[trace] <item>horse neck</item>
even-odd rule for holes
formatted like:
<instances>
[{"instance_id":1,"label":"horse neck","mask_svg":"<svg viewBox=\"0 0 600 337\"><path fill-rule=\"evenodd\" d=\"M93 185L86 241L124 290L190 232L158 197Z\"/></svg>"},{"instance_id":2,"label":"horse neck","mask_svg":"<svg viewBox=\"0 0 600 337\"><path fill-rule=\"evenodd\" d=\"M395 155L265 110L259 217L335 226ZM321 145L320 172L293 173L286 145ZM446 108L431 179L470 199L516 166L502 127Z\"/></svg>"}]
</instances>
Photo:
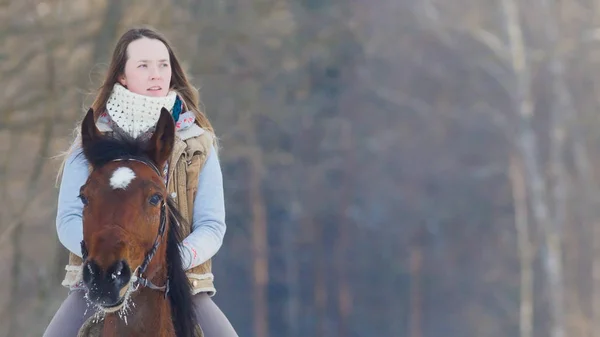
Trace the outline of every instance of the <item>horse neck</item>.
<instances>
[{"instance_id":1,"label":"horse neck","mask_svg":"<svg viewBox=\"0 0 600 337\"><path fill-rule=\"evenodd\" d=\"M138 337L145 336L175 337L175 332L171 316L171 308L168 298L165 298L163 292L158 291L147 288L140 288L131 300L132 302L126 314L118 314L114 313L106 315L104 320L103 335L111 337L124 336Z\"/></svg>"}]
</instances>

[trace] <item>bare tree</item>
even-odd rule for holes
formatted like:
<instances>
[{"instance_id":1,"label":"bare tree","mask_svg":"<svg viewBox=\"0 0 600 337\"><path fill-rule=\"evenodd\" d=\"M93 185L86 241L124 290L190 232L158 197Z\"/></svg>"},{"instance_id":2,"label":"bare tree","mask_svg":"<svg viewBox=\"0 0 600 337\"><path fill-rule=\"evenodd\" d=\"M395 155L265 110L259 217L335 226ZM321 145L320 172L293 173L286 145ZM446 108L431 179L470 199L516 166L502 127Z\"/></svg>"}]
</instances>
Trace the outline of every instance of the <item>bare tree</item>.
<instances>
[{"instance_id":1,"label":"bare tree","mask_svg":"<svg viewBox=\"0 0 600 337\"><path fill-rule=\"evenodd\" d=\"M515 102L519 119L517 147L523 160L526 169L533 213L535 219L544 236L545 242L545 249L544 266L549 285L548 290L551 299L550 303L552 316L552 320L550 332L552 337L565 337L563 302L563 296L562 253L559 232L555 221L551 217L548 204L546 183L539 163L540 157L535 132L532 126L535 108L531 90L531 72L528 65L527 48L524 41L518 5L514 0L503 0L504 17L509 41L510 60L516 83Z\"/></svg>"}]
</instances>

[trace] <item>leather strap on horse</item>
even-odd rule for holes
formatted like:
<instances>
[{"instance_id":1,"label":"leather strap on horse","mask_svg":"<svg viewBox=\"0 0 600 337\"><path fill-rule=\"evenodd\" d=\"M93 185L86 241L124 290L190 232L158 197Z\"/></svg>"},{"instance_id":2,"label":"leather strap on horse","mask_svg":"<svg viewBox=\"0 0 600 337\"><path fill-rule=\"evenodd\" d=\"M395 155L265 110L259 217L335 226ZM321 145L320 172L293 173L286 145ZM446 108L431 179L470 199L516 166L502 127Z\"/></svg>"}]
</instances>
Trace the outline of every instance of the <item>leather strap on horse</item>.
<instances>
[{"instance_id":1,"label":"leather strap on horse","mask_svg":"<svg viewBox=\"0 0 600 337\"><path fill-rule=\"evenodd\" d=\"M147 252L143 262L139 268L140 275L144 273L148 265L152 259L162 239L165 230L166 224L166 201L163 200L161 207L160 222L159 230L157 236L153 245L151 249Z\"/></svg>"},{"instance_id":2,"label":"leather strap on horse","mask_svg":"<svg viewBox=\"0 0 600 337\"><path fill-rule=\"evenodd\" d=\"M140 286L149 288L154 290L163 291L165 292L165 299L170 289L170 283L168 278L164 286L157 286L147 279L146 278L133 276L134 280L133 283L135 284L134 289L136 289Z\"/></svg>"},{"instance_id":3,"label":"leather strap on horse","mask_svg":"<svg viewBox=\"0 0 600 337\"><path fill-rule=\"evenodd\" d=\"M169 289L169 282L168 278L165 285L161 287L154 285L151 281L147 279L142 276L148 266L154 255L161 241L165 231L166 225L166 202L164 199L161 206L160 224L158 233L154 243L151 249L147 252L143 262L137 269L139 276L133 275L132 278L136 278L133 280L134 288L135 290L140 286L147 287L151 289L165 291L165 297L167 296Z\"/></svg>"}]
</instances>

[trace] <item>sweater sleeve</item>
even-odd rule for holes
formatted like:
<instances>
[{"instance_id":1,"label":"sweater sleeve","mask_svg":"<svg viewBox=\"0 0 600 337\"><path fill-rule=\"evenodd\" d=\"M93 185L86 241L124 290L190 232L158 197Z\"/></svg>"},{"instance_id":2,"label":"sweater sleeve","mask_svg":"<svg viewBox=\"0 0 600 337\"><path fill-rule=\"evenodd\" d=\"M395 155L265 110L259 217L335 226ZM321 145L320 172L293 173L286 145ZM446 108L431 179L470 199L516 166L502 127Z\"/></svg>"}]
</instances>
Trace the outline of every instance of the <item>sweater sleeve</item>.
<instances>
[{"instance_id":1,"label":"sweater sleeve","mask_svg":"<svg viewBox=\"0 0 600 337\"><path fill-rule=\"evenodd\" d=\"M185 238L181 247L183 263L184 268L189 269L197 266L205 262L214 256L221 247L226 230L225 216L224 197L222 174L220 164L214 148L212 147L205 164L199 176L197 193L194 201L191 230L190 235Z\"/></svg>"},{"instance_id":2,"label":"sweater sleeve","mask_svg":"<svg viewBox=\"0 0 600 337\"><path fill-rule=\"evenodd\" d=\"M86 181L89 175L87 160L85 159L80 148L72 152L66 160L62 176L59 190L56 221L56 226L58 238L62 245L77 256L81 257L82 255L80 243L83 239L82 213L83 209L83 204L79 197L80 188Z\"/></svg>"}]
</instances>

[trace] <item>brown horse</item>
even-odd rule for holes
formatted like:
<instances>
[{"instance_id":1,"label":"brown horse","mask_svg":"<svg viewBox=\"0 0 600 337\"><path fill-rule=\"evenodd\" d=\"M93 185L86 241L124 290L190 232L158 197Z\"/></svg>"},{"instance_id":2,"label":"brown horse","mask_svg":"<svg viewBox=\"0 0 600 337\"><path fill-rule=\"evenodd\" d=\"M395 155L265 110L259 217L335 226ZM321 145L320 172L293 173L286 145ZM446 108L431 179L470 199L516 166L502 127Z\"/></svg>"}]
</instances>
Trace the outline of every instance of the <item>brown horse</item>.
<instances>
[{"instance_id":1,"label":"brown horse","mask_svg":"<svg viewBox=\"0 0 600 337\"><path fill-rule=\"evenodd\" d=\"M201 331L195 322L190 285L182 265L179 248L181 237L179 230L182 219L167 194L162 172L174 146L175 126L169 111L163 109L151 138L144 140L116 134L111 136L101 134L95 124L92 110L88 111L81 128L83 153L92 168L88 179L81 189L80 197L84 205L83 216L83 240L81 244L84 263L82 267L82 278L87 289L86 296L99 310L100 318L93 317L80 329L79 336L169 336L188 337L201 335Z\"/></svg>"}]
</instances>

